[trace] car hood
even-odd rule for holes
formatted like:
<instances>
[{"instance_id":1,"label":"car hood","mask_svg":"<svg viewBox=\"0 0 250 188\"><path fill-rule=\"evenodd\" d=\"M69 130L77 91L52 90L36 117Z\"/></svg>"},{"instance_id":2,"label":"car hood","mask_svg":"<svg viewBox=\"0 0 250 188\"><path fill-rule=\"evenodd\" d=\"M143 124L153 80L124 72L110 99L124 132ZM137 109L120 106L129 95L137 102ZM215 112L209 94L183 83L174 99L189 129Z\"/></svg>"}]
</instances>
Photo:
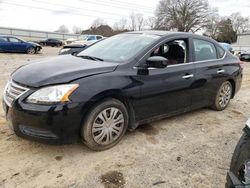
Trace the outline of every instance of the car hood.
<instances>
[{"instance_id":1,"label":"car hood","mask_svg":"<svg viewBox=\"0 0 250 188\"><path fill-rule=\"evenodd\" d=\"M58 84L67 83L80 78L91 76L98 74L106 73L114 71L118 65L118 63L112 63L100 61L94 61L88 60L70 55L65 55L63 56L59 56L52 58L47 59L37 62L28 64L17 69L12 75L12 80L23 85L30 87L39 87L54 84Z\"/></svg>"}]
</instances>

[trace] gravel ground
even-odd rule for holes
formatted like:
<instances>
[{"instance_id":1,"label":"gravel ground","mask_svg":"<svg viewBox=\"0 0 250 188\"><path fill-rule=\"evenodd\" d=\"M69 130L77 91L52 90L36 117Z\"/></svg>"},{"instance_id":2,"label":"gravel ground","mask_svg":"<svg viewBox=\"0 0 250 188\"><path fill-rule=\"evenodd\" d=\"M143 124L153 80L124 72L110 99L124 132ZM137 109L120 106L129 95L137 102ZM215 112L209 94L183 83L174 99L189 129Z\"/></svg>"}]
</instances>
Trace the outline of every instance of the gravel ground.
<instances>
[{"instance_id":1,"label":"gravel ground","mask_svg":"<svg viewBox=\"0 0 250 188\"><path fill-rule=\"evenodd\" d=\"M112 149L101 152L92 152L80 143L71 145L57 146L46 145L21 139L11 133L7 126L2 108L0 110L0 187L72 187L103 187L107 188L126 187L130 188L161 187L212 187L216 188L224 186L225 182L226 173L229 167L230 159L235 146L241 134L245 122L250 115L250 63L245 65L243 85L240 91L227 109L222 112L218 112L208 109L203 109L155 122L149 125L142 126L133 132L128 132L120 143ZM30 61L57 55L59 48L44 48L41 54L36 55L16 54L0 54L0 92L2 92L5 83L8 79L11 72L18 67Z\"/></svg>"}]
</instances>

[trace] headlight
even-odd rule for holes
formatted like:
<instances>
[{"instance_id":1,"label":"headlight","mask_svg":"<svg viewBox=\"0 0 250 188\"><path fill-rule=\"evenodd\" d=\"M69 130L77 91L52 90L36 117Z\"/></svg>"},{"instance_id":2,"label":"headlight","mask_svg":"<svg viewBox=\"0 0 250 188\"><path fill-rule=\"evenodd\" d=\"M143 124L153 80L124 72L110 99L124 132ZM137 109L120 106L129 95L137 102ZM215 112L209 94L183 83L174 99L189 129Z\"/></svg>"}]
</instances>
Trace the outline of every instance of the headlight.
<instances>
[{"instance_id":1,"label":"headlight","mask_svg":"<svg viewBox=\"0 0 250 188\"><path fill-rule=\"evenodd\" d=\"M26 102L30 103L41 104L49 104L61 102L65 102L69 101L69 96L80 86L77 84L69 84L65 85L51 86L40 89L32 94L27 98Z\"/></svg>"},{"instance_id":2,"label":"headlight","mask_svg":"<svg viewBox=\"0 0 250 188\"><path fill-rule=\"evenodd\" d=\"M64 48L60 50L60 53L62 53L66 52L70 50L70 48Z\"/></svg>"},{"instance_id":3,"label":"headlight","mask_svg":"<svg viewBox=\"0 0 250 188\"><path fill-rule=\"evenodd\" d=\"M250 118L249 118L246 123L246 124L248 127L249 129L250 127Z\"/></svg>"}]
</instances>

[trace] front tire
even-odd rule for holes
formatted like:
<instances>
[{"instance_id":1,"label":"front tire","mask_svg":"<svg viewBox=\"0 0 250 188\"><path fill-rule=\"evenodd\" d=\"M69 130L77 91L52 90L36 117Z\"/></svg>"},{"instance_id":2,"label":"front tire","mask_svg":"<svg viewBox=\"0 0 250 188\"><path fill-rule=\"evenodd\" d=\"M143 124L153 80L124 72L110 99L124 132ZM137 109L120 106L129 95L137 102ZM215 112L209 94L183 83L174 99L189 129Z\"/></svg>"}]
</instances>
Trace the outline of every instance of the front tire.
<instances>
[{"instance_id":1,"label":"front tire","mask_svg":"<svg viewBox=\"0 0 250 188\"><path fill-rule=\"evenodd\" d=\"M224 81L218 90L213 103L212 108L213 109L218 111L222 111L222 110L226 109L230 102L232 96L232 92L233 90L232 85L229 81L225 81L225 83Z\"/></svg>"},{"instance_id":2,"label":"front tire","mask_svg":"<svg viewBox=\"0 0 250 188\"><path fill-rule=\"evenodd\" d=\"M128 119L129 119L127 110L124 104L118 100L114 99L107 99L94 106L87 116L87 117L82 127L81 133L82 139L86 146L93 150L98 151L106 150L116 145L121 140L125 133L127 129L128 125Z\"/></svg>"},{"instance_id":3,"label":"front tire","mask_svg":"<svg viewBox=\"0 0 250 188\"><path fill-rule=\"evenodd\" d=\"M35 54L36 53L36 49L33 47L29 47L27 50L27 54Z\"/></svg>"},{"instance_id":4,"label":"front tire","mask_svg":"<svg viewBox=\"0 0 250 188\"><path fill-rule=\"evenodd\" d=\"M241 182L244 181L244 171L245 167L244 165L246 161L250 159L250 140L249 136L245 133L241 136L240 140L237 145L233 154L230 167L230 170ZM227 177L226 188L233 188L234 186L231 181L229 175L227 175Z\"/></svg>"}]
</instances>

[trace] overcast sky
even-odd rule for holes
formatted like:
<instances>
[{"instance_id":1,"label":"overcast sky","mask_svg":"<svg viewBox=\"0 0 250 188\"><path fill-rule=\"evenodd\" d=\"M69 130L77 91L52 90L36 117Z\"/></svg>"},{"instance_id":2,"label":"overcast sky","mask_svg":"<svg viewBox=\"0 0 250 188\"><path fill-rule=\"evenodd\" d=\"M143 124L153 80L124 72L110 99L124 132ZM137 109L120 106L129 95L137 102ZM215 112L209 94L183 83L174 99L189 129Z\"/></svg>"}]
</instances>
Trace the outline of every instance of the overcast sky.
<instances>
[{"instance_id":1,"label":"overcast sky","mask_svg":"<svg viewBox=\"0 0 250 188\"><path fill-rule=\"evenodd\" d=\"M159 0L135 0L131 1L125 0L52 0L0 0L0 26L30 29L50 31L56 30L60 25L64 24L71 30L73 26L77 26L83 29L87 29L96 18L103 18L106 22L112 26L115 22L124 17L128 17L133 12L142 14L146 17L152 16ZM209 0L211 6L218 8L220 15L227 16L234 12L239 12L244 16L250 16L250 0Z\"/></svg>"}]
</instances>

